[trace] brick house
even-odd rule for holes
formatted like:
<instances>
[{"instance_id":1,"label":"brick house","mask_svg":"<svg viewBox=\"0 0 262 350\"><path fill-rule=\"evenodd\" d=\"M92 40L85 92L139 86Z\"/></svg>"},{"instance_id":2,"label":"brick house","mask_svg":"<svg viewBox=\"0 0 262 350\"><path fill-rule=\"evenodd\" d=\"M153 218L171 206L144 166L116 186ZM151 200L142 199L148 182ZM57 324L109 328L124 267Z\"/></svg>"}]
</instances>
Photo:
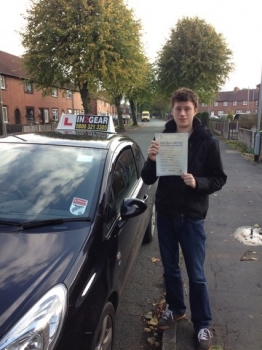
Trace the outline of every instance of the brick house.
<instances>
[{"instance_id":1,"label":"brick house","mask_svg":"<svg viewBox=\"0 0 262 350\"><path fill-rule=\"evenodd\" d=\"M26 82L26 72L22 66L22 58L2 51L0 51L0 107L2 103L2 117L4 122L10 124L25 124L29 122L35 122L41 124L46 124L58 120L62 113L70 113L79 114L84 113L80 94L78 91L62 90L54 88L51 95L43 97L41 91L35 89L33 84ZM102 99L91 99L91 114L115 114L115 106L113 106L107 101Z\"/></svg>"},{"instance_id":2,"label":"brick house","mask_svg":"<svg viewBox=\"0 0 262 350\"><path fill-rule=\"evenodd\" d=\"M256 86L256 89L241 89L235 87L233 91L223 91L219 92L217 98L215 102L209 105L202 103L199 104L199 112L205 111L209 112L210 116L218 116L224 114L232 113L234 115L238 113L258 113L259 90L260 84Z\"/></svg>"}]
</instances>

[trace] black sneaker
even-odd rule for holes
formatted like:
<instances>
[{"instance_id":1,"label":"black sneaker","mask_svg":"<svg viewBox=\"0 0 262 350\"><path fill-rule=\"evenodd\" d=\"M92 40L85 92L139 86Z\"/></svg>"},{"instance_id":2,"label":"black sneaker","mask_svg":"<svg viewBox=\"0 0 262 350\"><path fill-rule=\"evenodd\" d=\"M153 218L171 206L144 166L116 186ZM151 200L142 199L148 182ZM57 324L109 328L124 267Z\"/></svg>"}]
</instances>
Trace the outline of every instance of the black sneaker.
<instances>
[{"instance_id":1,"label":"black sneaker","mask_svg":"<svg viewBox=\"0 0 262 350\"><path fill-rule=\"evenodd\" d=\"M159 321L158 320L157 328L161 330L165 330L169 329L175 320L178 321L184 318L185 318L185 314L181 315L177 315L172 312L172 311L168 309L164 311Z\"/></svg>"},{"instance_id":2,"label":"black sneaker","mask_svg":"<svg viewBox=\"0 0 262 350\"><path fill-rule=\"evenodd\" d=\"M213 334L206 328L204 328L200 330L198 334L198 350L210 350L212 349L212 345L211 340L213 336Z\"/></svg>"}]
</instances>

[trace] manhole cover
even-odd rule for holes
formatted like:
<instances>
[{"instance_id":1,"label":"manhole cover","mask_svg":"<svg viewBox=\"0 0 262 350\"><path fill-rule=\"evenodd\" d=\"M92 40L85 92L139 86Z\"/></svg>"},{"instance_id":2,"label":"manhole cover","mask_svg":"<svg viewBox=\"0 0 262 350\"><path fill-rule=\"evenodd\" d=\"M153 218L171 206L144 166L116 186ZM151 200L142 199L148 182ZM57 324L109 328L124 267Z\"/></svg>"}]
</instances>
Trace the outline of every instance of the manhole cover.
<instances>
[{"instance_id":1,"label":"manhole cover","mask_svg":"<svg viewBox=\"0 0 262 350\"><path fill-rule=\"evenodd\" d=\"M244 227L240 227L235 231L234 236L234 238L243 244L250 246L253 246L262 245L262 228L258 227L246 226L242 226Z\"/></svg>"}]
</instances>

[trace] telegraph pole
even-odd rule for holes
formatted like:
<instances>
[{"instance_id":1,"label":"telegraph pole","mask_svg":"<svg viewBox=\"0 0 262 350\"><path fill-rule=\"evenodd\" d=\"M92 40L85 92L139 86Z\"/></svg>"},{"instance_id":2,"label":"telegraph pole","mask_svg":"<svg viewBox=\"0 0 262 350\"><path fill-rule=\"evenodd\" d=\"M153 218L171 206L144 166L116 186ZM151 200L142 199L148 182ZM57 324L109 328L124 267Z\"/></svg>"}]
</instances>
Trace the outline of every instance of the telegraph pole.
<instances>
[{"instance_id":1,"label":"telegraph pole","mask_svg":"<svg viewBox=\"0 0 262 350\"><path fill-rule=\"evenodd\" d=\"M261 73L261 81L259 89L259 104L258 115L257 126L257 130L255 138L254 156L254 160L255 162L259 162L259 159L261 147L261 140L260 129L261 121L262 103L262 70Z\"/></svg>"}]
</instances>

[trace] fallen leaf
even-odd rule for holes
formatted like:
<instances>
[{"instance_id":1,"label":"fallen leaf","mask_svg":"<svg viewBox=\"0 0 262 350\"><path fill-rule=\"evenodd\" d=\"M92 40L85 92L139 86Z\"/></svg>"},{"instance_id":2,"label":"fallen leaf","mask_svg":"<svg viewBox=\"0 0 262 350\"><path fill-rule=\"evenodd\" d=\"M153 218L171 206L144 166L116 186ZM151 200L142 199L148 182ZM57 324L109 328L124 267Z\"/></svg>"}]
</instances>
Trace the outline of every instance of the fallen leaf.
<instances>
[{"instance_id":1,"label":"fallen leaf","mask_svg":"<svg viewBox=\"0 0 262 350\"><path fill-rule=\"evenodd\" d=\"M148 332L148 333L152 331L151 328L144 328L144 332Z\"/></svg>"},{"instance_id":2,"label":"fallen leaf","mask_svg":"<svg viewBox=\"0 0 262 350\"><path fill-rule=\"evenodd\" d=\"M144 315L145 318L150 320L151 319L153 318L153 312L151 311Z\"/></svg>"},{"instance_id":3,"label":"fallen leaf","mask_svg":"<svg viewBox=\"0 0 262 350\"><path fill-rule=\"evenodd\" d=\"M154 337L149 337L148 339L147 337L147 342L152 345L154 345L156 342L156 338Z\"/></svg>"},{"instance_id":4,"label":"fallen leaf","mask_svg":"<svg viewBox=\"0 0 262 350\"><path fill-rule=\"evenodd\" d=\"M158 258L153 258L155 257L151 258L151 260L153 263L158 262L161 260Z\"/></svg>"},{"instance_id":5,"label":"fallen leaf","mask_svg":"<svg viewBox=\"0 0 262 350\"><path fill-rule=\"evenodd\" d=\"M149 325L156 326L158 322L158 319L155 317L154 317L148 321L147 324Z\"/></svg>"}]
</instances>

